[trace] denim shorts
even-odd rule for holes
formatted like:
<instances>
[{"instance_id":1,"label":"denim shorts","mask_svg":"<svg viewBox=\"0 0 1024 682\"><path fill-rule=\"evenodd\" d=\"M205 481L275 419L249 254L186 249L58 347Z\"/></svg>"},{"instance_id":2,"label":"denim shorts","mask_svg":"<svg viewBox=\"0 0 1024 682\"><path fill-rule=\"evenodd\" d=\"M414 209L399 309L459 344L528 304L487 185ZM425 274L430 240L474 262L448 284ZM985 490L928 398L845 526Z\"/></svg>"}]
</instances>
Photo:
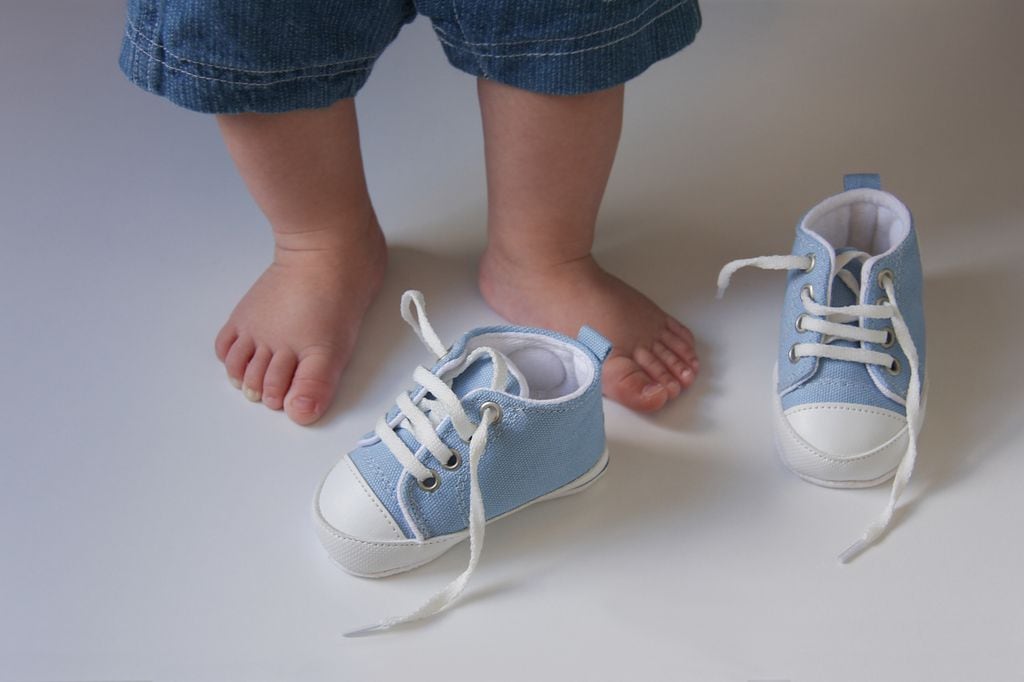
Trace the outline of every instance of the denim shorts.
<instances>
[{"instance_id":1,"label":"denim shorts","mask_svg":"<svg viewBox=\"0 0 1024 682\"><path fill-rule=\"evenodd\" d=\"M130 0L119 66L133 83L189 109L209 113L274 112L326 106L337 100L354 96L367 79L377 57L417 13L428 17L450 63L464 72L534 92L566 95L587 93L621 84L692 42L702 22L697 0Z\"/></svg>"}]
</instances>

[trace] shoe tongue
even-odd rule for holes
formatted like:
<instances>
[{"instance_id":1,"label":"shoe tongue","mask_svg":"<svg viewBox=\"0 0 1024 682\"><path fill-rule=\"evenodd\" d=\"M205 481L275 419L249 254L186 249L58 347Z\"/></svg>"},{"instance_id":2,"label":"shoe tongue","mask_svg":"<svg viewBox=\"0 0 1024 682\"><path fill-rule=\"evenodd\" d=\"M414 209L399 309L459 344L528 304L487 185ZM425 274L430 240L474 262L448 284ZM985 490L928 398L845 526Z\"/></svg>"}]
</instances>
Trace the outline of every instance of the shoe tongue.
<instances>
[{"instance_id":1,"label":"shoe tongue","mask_svg":"<svg viewBox=\"0 0 1024 682\"><path fill-rule=\"evenodd\" d=\"M849 288L840 278L834 277L832 284L830 306L837 307L855 305L859 303L853 292ZM855 280L859 282L862 268L862 263L860 259L852 259L843 269L849 272L854 276ZM831 342L833 346L854 347L860 346L857 342L838 339ZM857 250L850 247L835 250L837 255L845 252ZM828 363L840 362L822 358L821 362ZM852 325L856 323L847 323Z\"/></svg>"},{"instance_id":2,"label":"shoe tongue","mask_svg":"<svg viewBox=\"0 0 1024 682\"><path fill-rule=\"evenodd\" d=\"M456 395L460 398L477 389L491 389L494 372L493 362L490 356L485 354L477 358L463 368L457 368L451 371L457 372L452 381L451 386ZM505 386L497 389L508 394L525 398L529 398L529 387L521 371L505 356L508 377Z\"/></svg>"},{"instance_id":3,"label":"shoe tongue","mask_svg":"<svg viewBox=\"0 0 1024 682\"><path fill-rule=\"evenodd\" d=\"M831 298L830 305L834 307L853 305L858 303L853 293L838 277L834 277L832 284ZM843 268L854 276L855 280L859 282L862 268L862 262L858 259L853 259ZM847 252L857 250L850 247L835 250L837 255Z\"/></svg>"},{"instance_id":4,"label":"shoe tongue","mask_svg":"<svg viewBox=\"0 0 1024 682\"><path fill-rule=\"evenodd\" d=\"M490 389L494 372L493 363L489 355L485 354L473 360L468 366L460 364L439 376L443 379L454 376L451 380L452 391L461 399L475 389ZM529 398L529 388L521 370L506 358L507 376L505 387L498 389L508 394L525 398ZM421 446L412 432L402 424L395 431L411 450L415 452ZM428 416L436 426L440 421L440 416L432 410ZM388 414L387 419L392 419L397 412L396 406Z\"/></svg>"}]
</instances>

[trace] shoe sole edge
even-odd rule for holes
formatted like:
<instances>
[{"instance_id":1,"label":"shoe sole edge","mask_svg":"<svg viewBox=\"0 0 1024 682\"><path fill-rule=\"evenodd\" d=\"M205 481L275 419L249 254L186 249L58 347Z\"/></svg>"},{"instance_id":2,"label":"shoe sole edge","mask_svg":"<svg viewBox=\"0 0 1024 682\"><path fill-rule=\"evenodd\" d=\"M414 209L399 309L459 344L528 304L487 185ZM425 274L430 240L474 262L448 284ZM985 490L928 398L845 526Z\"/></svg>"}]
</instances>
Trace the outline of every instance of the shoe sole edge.
<instances>
[{"instance_id":1,"label":"shoe sole edge","mask_svg":"<svg viewBox=\"0 0 1024 682\"><path fill-rule=\"evenodd\" d=\"M406 540L392 542L380 541L369 541L350 536L330 525L320 512L320 498L323 482L314 496L312 508L315 526L319 540L333 561L346 572L356 577L381 578L415 569L436 559L468 537L468 529L422 541ZM511 515L534 504L571 495L582 491L594 484L606 471L609 463L609 454L606 447L595 465L585 473L559 488L488 520L488 524Z\"/></svg>"}]
</instances>

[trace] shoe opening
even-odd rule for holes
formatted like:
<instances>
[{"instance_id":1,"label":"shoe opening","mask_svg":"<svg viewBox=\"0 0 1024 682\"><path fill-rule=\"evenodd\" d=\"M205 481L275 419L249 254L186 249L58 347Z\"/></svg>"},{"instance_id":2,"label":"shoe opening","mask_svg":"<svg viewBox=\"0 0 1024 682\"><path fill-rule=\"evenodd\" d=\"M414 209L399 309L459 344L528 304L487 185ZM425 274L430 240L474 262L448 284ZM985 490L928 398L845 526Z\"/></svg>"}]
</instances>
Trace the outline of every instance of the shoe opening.
<instances>
[{"instance_id":1,"label":"shoe opening","mask_svg":"<svg viewBox=\"0 0 1024 682\"><path fill-rule=\"evenodd\" d=\"M875 256L885 253L904 240L911 230L911 217L909 211L903 203L889 193L873 189L856 189L833 196L812 209L803 219L801 228L818 234L832 245L835 250L849 247Z\"/></svg>"},{"instance_id":2,"label":"shoe opening","mask_svg":"<svg viewBox=\"0 0 1024 682\"><path fill-rule=\"evenodd\" d=\"M586 351L552 337L525 332L504 332L489 334L483 334L470 339L467 345L468 352L479 346L489 346L504 354L524 378L529 388L529 398L536 400L563 400L572 398L584 391L594 379L594 361Z\"/></svg>"}]
</instances>

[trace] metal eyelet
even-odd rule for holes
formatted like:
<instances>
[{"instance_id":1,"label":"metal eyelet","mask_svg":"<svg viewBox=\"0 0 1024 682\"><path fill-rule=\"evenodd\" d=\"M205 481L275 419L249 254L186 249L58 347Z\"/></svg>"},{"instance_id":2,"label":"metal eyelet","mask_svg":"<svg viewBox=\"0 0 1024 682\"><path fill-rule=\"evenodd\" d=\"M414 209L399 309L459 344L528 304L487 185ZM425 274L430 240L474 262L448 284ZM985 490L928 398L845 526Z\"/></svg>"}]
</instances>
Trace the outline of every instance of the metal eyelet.
<instances>
[{"instance_id":1,"label":"metal eyelet","mask_svg":"<svg viewBox=\"0 0 1024 682\"><path fill-rule=\"evenodd\" d=\"M877 277L878 286L883 289L885 289L884 279L888 279L890 283L894 283L894 275L892 269L885 269L880 271Z\"/></svg>"},{"instance_id":2,"label":"metal eyelet","mask_svg":"<svg viewBox=\"0 0 1024 682\"><path fill-rule=\"evenodd\" d=\"M798 363L799 358L795 355L795 344L791 346L788 355L789 361L794 364Z\"/></svg>"},{"instance_id":3,"label":"metal eyelet","mask_svg":"<svg viewBox=\"0 0 1024 682\"><path fill-rule=\"evenodd\" d=\"M811 284L807 284L802 287L801 292L801 298L805 291L812 302L816 302L814 296L814 289Z\"/></svg>"},{"instance_id":4,"label":"metal eyelet","mask_svg":"<svg viewBox=\"0 0 1024 682\"><path fill-rule=\"evenodd\" d=\"M803 269L805 273L809 273L813 271L816 263L816 255L812 252L807 254L806 253L806 257L810 259L810 263L807 268Z\"/></svg>"},{"instance_id":5,"label":"metal eyelet","mask_svg":"<svg viewBox=\"0 0 1024 682\"><path fill-rule=\"evenodd\" d=\"M462 463L462 459L460 454L456 451L452 451L452 453L448 460L442 463L443 467L448 470L455 470L459 468Z\"/></svg>"},{"instance_id":6,"label":"metal eyelet","mask_svg":"<svg viewBox=\"0 0 1024 682\"><path fill-rule=\"evenodd\" d=\"M503 416L503 411L501 405L492 401L488 401L481 404L479 410L482 419L487 410L492 410L496 415L496 416L492 423L496 423L500 422Z\"/></svg>"},{"instance_id":7,"label":"metal eyelet","mask_svg":"<svg viewBox=\"0 0 1024 682\"><path fill-rule=\"evenodd\" d=\"M897 375L900 373L901 367L899 362L897 358L893 357L892 359L892 363L886 367L887 372L891 375Z\"/></svg>"},{"instance_id":8,"label":"metal eyelet","mask_svg":"<svg viewBox=\"0 0 1024 682\"><path fill-rule=\"evenodd\" d=\"M431 476L424 480L417 479L417 483L420 488L426 492L433 492L439 489L441 484L441 480L437 472L427 469L431 472Z\"/></svg>"},{"instance_id":9,"label":"metal eyelet","mask_svg":"<svg viewBox=\"0 0 1024 682\"><path fill-rule=\"evenodd\" d=\"M807 317L807 313L802 313L796 318L795 327L796 331L801 333L809 331L803 326L803 320Z\"/></svg>"},{"instance_id":10,"label":"metal eyelet","mask_svg":"<svg viewBox=\"0 0 1024 682\"><path fill-rule=\"evenodd\" d=\"M895 336L894 331L892 327L885 328L886 335L886 339L880 345L884 348L889 348L893 346L895 342Z\"/></svg>"}]
</instances>

